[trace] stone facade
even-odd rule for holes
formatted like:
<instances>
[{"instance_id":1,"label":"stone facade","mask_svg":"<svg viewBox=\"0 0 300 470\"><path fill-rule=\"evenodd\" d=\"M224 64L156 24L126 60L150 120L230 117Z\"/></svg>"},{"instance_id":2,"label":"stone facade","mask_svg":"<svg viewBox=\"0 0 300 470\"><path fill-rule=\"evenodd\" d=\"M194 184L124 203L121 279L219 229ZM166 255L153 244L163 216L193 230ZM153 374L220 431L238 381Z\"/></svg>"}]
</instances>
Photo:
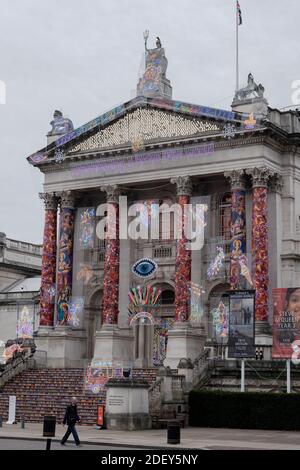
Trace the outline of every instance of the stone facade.
<instances>
[{"instance_id":1,"label":"stone facade","mask_svg":"<svg viewBox=\"0 0 300 470\"><path fill-rule=\"evenodd\" d=\"M36 342L48 352L49 366L77 366L89 361L120 361L145 367L164 365L176 367L182 358L195 359L202 351L207 337L215 341L213 311L216 302L230 289L256 287L256 320L261 326L256 332L258 344L270 344L270 326L272 319L271 289L277 287L295 287L300 285L300 158L299 147L300 129L299 116L293 111L283 113L269 108L268 115L250 116L251 108L244 113L237 109L242 103L235 103L233 111L214 109L159 97L141 96L118 107L60 138L46 148L28 157L28 161L45 174L44 193L57 197L60 205L59 224L64 226L65 210L70 211L72 230L62 234L57 246L62 263L57 265L58 281L53 308L54 323L37 333ZM123 212L120 196L127 197L127 206L138 203L144 207L144 224L148 230L152 204L176 204L183 209L188 204L200 204L203 212L195 214L195 223L202 223L204 241L197 250L187 249L188 239L176 239L172 231L165 237L163 225L159 220L159 238L131 239L124 237ZM145 330L142 324L130 328L128 310L128 292L130 288L138 288L142 282L130 271L133 264L144 257L155 261L159 266L154 275L143 284L162 291L155 313L158 322ZM59 297L62 289L67 289L65 298L67 321L61 323ZM66 206L61 196L67 191L73 203ZM100 224L105 228L105 238L99 236ZM181 214L180 225L186 226L185 215ZM58 162L55 156L58 150L63 157ZM128 214L128 224L132 223L132 214ZM106 203L108 216L102 209Z\"/></svg>"}]
</instances>

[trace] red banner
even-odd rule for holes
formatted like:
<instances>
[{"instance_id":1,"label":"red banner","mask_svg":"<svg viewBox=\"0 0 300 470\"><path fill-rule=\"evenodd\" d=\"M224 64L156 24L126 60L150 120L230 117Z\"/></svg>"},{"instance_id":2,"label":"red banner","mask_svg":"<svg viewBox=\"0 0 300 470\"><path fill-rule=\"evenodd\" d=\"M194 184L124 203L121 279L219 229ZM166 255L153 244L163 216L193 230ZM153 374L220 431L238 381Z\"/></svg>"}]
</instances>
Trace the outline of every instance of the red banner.
<instances>
[{"instance_id":1,"label":"red banner","mask_svg":"<svg viewBox=\"0 0 300 470\"><path fill-rule=\"evenodd\" d=\"M273 344L272 357L275 359L297 359L298 357L300 334L300 288L279 288L272 291L273 297Z\"/></svg>"}]
</instances>

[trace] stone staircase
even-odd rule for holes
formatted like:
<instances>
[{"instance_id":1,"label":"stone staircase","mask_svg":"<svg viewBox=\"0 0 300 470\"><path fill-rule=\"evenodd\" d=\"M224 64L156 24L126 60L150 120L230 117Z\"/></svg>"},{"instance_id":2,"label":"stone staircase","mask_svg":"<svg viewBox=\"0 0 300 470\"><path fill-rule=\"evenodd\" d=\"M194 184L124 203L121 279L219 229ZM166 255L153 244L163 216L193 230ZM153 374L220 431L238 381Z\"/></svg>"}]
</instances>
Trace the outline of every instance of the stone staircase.
<instances>
[{"instance_id":1,"label":"stone staircase","mask_svg":"<svg viewBox=\"0 0 300 470\"><path fill-rule=\"evenodd\" d=\"M286 392L286 365L284 361L256 361L250 360L245 362L245 392ZM222 360L219 359L210 361L207 373L206 378L196 385L194 388L199 389L222 390L222 391L239 392L241 384L241 370L240 361L232 360ZM291 383L293 392L300 392L300 367L291 364Z\"/></svg>"},{"instance_id":2,"label":"stone staircase","mask_svg":"<svg viewBox=\"0 0 300 470\"><path fill-rule=\"evenodd\" d=\"M56 415L58 424L62 422L66 406L68 405L72 396L76 396L78 400L78 410L83 425L96 425L97 404L105 404L105 389L96 394L96 395L85 390L84 385L85 369L28 369L8 381L0 391L0 414L5 422L8 418L8 411L9 395L15 395L17 400L16 413L16 418L19 422L24 415L26 422L42 422L45 415ZM150 385L156 380L156 369L141 370L143 369L137 369L132 371L133 376L146 379Z\"/></svg>"}]
</instances>

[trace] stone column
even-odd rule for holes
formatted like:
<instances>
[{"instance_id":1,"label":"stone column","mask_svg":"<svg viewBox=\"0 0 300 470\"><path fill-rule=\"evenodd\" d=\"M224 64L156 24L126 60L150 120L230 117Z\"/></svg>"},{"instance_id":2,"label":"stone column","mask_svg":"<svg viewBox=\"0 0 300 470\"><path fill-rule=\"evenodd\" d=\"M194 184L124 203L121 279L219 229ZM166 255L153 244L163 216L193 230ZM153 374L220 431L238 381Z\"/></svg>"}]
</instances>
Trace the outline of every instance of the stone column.
<instances>
[{"instance_id":1,"label":"stone column","mask_svg":"<svg viewBox=\"0 0 300 470\"><path fill-rule=\"evenodd\" d=\"M184 228L187 222L186 217L189 211L186 211L186 216L182 215L181 219L177 220L179 225L183 225L183 237L177 241L175 284L175 321L174 328L169 330L166 358L164 362L164 366L169 366L176 369L182 358L189 358L193 361L198 356L202 350L204 342L204 330L202 325L193 326L189 321L190 311L190 293L191 271L191 251L186 249L186 245L188 241L184 233ZM184 205L189 204L192 191L192 185L190 177L179 177L170 181L177 186L178 204L181 208L184 215Z\"/></svg>"},{"instance_id":2,"label":"stone column","mask_svg":"<svg viewBox=\"0 0 300 470\"><path fill-rule=\"evenodd\" d=\"M45 208L45 218L43 242L42 267L41 279L40 302L40 327L53 327L54 323L55 290L56 274L56 261L57 239L57 199L53 193L40 193L40 198L44 200Z\"/></svg>"},{"instance_id":3,"label":"stone column","mask_svg":"<svg viewBox=\"0 0 300 470\"><path fill-rule=\"evenodd\" d=\"M120 252L119 229L119 190L117 185L108 185L103 187L100 189L106 193L107 207L107 221L106 244L104 270L103 312L103 324L118 325L119 303L119 270Z\"/></svg>"},{"instance_id":4,"label":"stone column","mask_svg":"<svg viewBox=\"0 0 300 470\"><path fill-rule=\"evenodd\" d=\"M60 195L60 218L59 235L58 258L57 283L57 307L58 323L59 325L68 326L69 322L69 315L68 306L72 293L72 281L73 259L74 229L74 224L75 212L74 205L75 201L74 192L70 191L63 191Z\"/></svg>"},{"instance_id":5,"label":"stone column","mask_svg":"<svg viewBox=\"0 0 300 470\"><path fill-rule=\"evenodd\" d=\"M118 323L119 309L119 284L122 280L119 273L120 267L119 219L119 188L115 185L107 185L101 187L101 191L106 192L107 210L107 221L106 244L104 271L103 302L103 318L101 330L96 332L95 339L95 345L93 363L99 363L99 361L112 362L114 361L121 362L126 365L133 363L133 339L132 332L127 328L120 328ZM129 276L128 270L122 275Z\"/></svg>"},{"instance_id":6,"label":"stone column","mask_svg":"<svg viewBox=\"0 0 300 470\"><path fill-rule=\"evenodd\" d=\"M230 280L231 290L236 290L245 288L246 285L245 280L241 275L240 261L242 257L246 255L246 215L245 198L246 194L245 189L244 170L234 170L231 172L225 173L225 177L230 180L232 197L231 202L231 231L230 254Z\"/></svg>"},{"instance_id":7,"label":"stone column","mask_svg":"<svg viewBox=\"0 0 300 470\"><path fill-rule=\"evenodd\" d=\"M253 188L252 197L252 244L253 266L253 281L256 294L255 318L256 322L268 323L268 299L269 277L269 264L268 241L268 222L267 218L268 198L268 187L269 179L272 173L267 167L249 169L247 172L252 178L252 184Z\"/></svg>"},{"instance_id":8,"label":"stone column","mask_svg":"<svg viewBox=\"0 0 300 470\"><path fill-rule=\"evenodd\" d=\"M185 234L185 227L187 226L186 213L184 209L186 205L190 203L190 199L192 192L192 185L190 177L180 177L171 180L171 184L176 184L177 190L177 203L181 208L181 214L177 217L178 229L183 231L181 238L177 240L175 274L175 322L184 322L188 321L190 312L190 294L191 270L191 250L187 249L187 245L188 241Z\"/></svg>"}]
</instances>

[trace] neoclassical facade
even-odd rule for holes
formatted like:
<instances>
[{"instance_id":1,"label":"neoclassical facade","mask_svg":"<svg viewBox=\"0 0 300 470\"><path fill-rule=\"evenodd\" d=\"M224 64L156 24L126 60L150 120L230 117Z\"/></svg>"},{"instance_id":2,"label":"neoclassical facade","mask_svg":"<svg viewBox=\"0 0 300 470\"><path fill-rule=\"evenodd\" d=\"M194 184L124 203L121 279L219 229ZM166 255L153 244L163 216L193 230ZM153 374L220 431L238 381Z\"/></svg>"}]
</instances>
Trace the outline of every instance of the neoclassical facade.
<instances>
[{"instance_id":1,"label":"neoclassical facade","mask_svg":"<svg viewBox=\"0 0 300 470\"><path fill-rule=\"evenodd\" d=\"M160 85L166 82L165 73L147 74L153 65L149 58L144 80L139 82L138 92L143 94L76 129L70 126L64 132L60 117L60 129L56 134L55 119L52 123L51 140L45 148L28 157L28 162L44 173L45 226L44 230L39 331L36 337L38 348L47 351L49 366L67 367L80 366L90 361L120 361L140 367L167 365L176 368L181 358L196 359L207 342L224 342L224 338L218 336L214 314L221 298L226 302L226 292L231 289L256 289L256 344L271 345L272 305L272 288L300 286L300 130L299 115L295 111L282 112L268 107L264 98L247 90L242 99L236 97L231 112L172 100L170 86L162 92ZM184 235L178 240L174 235L174 216L170 216L170 229L167 234L163 221L163 210L157 213L158 237L153 239L148 217L153 207L174 205L184 208L187 204L198 205L205 208L202 222L203 242L200 249L187 249L188 238ZM142 320L130 326L128 291L141 286L155 288L160 294L155 310L156 325L146 325ZM140 230L149 236L135 239L125 235L119 198L126 198L127 209L135 203L144 207ZM132 273L132 265L144 257L157 263L157 272L143 282ZM105 218L105 239L99 237L99 225ZM146 52L164 58L162 47ZM126 228L134 218L129 210ZM108 211L99 212L105 203ZM182 214L182 226L187 222Z\"/></svg>"}]
</instances>

